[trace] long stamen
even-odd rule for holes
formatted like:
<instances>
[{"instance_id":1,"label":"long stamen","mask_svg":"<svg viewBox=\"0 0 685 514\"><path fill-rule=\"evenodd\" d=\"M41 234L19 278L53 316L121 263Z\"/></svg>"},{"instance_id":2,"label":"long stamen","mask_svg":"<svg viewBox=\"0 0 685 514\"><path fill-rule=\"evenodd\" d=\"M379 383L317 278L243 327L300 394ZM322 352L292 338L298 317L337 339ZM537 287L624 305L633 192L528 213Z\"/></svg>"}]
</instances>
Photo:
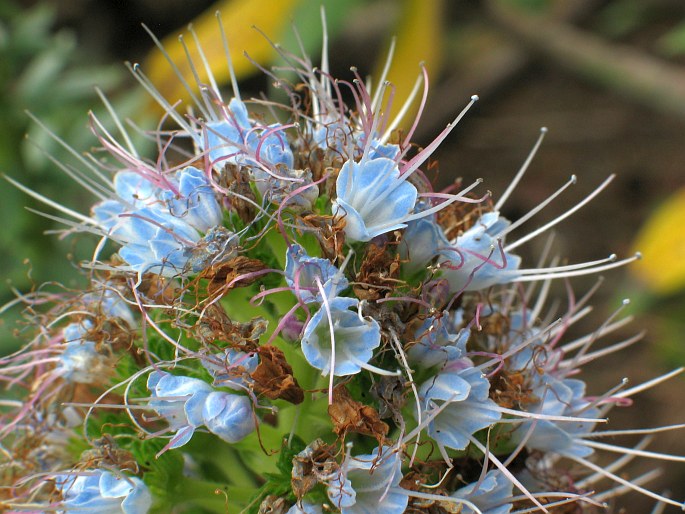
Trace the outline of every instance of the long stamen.
<instances>
[{"instance_id":1,"label":"long stamen","mask_svg":"<svg viewBox=\"0 0 685 514\"><path fill-rule=\"evenodd\" d=\"M494 207L494 211L499 211L514 190L525 173L536 154L543 141L544 137L547 132L547 128L542 126L537 140L526 159L512 181L511 182Z\"/></svg>"}]
</instances>

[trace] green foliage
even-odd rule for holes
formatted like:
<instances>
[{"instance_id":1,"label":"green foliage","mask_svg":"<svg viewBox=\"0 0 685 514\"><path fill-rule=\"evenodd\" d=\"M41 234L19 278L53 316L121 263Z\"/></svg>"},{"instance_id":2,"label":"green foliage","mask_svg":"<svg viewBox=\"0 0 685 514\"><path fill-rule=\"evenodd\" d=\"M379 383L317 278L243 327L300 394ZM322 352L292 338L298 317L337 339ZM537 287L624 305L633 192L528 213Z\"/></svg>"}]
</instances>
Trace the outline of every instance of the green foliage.
<instances>
[{"instance_id":1,"label":"green foliage","mask_svg":"<svg viewBox=\"0 0 685 514\"><path fill-rule=\"evenodd\" d=\"M657 43L659 49L668 56L673 57L685 55L685 21L682 21L674 27L659 39Z\"/></svg>"},{"instance_id":2,"label":"green foliage","mask_svg":"<svg viewBox=\"0 0 685 514\"><path fill-rule=\"evenodd\" d=\"M254 499L260 498L252 504L248 512L256 514L259 510L259 504L261 499L267 496L272 495L279 497L284 497L293 502L296 500L292 492L291 480L292 476L293 460L295 456L306 448L305 442L297 436L294 436L288 445L288 439L284 438L279 456L276 465L278 473L264 473L265 482L260 488Z\"/></svg>"},{"instance_id":3,"label":"green foliage","mask_svg":"<svg viewBox=\"0 0 685 514\"><path fill-rule=\"evenodd\" d=\"M54 10L47 3L27 9L7 0L0 10L0 139L0 171L49 197L54 198L67 205L80 205L91 202L77 183L57 169L56 162L69 162L69 153L26 114L27 110L74 148L83 149L93 145L94 139L88 130L83 114L97 103L96 85L108 93L124 85L125 69L120 65L97 65L98 59L77 43L75 35L69 30L53 31ZM0 265L5 279L23 293L33 286L58 277L68 287L82 282L74 263L64 258L64 254L72 254L75 261L86 258L92 253L92 239L61 241L54 237L45 237L42 232L55 228L55 224L25 210L24 206L37 207L35 202L5 183L0 192L0 217L3 221L3 229L0 233ZM142 95L136 93L117 103L117 110L124 117L138 107ZM0 355L8 352L17 344L11 337L11 330L4 330L0 338ZM0 289L0 305L12 298L6 285ZM5 321L11 328L14 320L9 315Z\"/></svg>"}]
</instances>

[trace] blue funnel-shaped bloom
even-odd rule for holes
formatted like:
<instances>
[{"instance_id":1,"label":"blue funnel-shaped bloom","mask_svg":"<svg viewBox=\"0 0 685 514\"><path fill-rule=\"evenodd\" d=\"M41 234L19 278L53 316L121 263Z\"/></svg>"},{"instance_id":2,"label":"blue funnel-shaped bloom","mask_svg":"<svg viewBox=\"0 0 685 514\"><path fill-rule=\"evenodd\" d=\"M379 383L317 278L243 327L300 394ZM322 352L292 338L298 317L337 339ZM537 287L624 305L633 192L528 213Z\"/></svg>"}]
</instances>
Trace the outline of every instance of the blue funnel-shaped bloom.
<instances>
[{"instance_id":1,"label":"blue funnel-shaped bloom","mask_svg":"<svg viewBox=\"0 0 685 514\"><path fill-rule=\"evenodd\" d=\"M500 248L498 238L510 223L496 212L489 212L482 215L472 227L454 240L450 246L454 249L441 251L440 261L443 271L443 276L449 281L450 289L454 292L463 290L468 291L482 290L494 285L507 283L519 276L516 272L520 265L522 259L515 255L503 252Z\"/></svg>"},{"instance_id":2,"label":"blue funnel-shaped bloom","mask_svg":"<svg viewBox=\"0 0 685 514\"><path fill-rule=\"evenodd\" d=\"M526 439L526 447L532 449L575 457L587 457L593 453L593 449L583 444L583 436L594 431L595 423L575 421L557 421L529 419L520 424L513 433L514 440ZM543 375L540 385L534 388L532 394L540 400L533 404L526 405L526 411L548 415L590 418L599 417L600 413L597 408L589 406L589 402L584 399L585 393L585 383L577 379L557 379L548 375Z\"/></svg>"},{"instance_id":3,"label":"blue funnel-shaped bloom","mask_svg":"<svg viewBox=\"0 0 685 514\"><path fill-rule=\"evenodd\" d=\"M278 130L279 124L257 128L255 123L250 120L245 104L237 98L233 98L228 105L227 120L210 122L206 124L204 132L210 161L221 170L225 164L248 165L254 165L259 163L270 167L281 165L289 169L293 168L294 160L293 154L283 132Z\"/></svg>"},{"instance_id":4,"label":"blue funnel-shaped bloom","mask_svg":"<svg viewBox=\"0 0 685 514\"><path fill-rule=\"evenodd\" d=\"M109 471L101 470L94 470L90 475L60 475L55 478L55 484L62 497L57 512L64 513L79 512L97 514L146 514L149 510L152 503L152 497L146 485L138 477L118 476Z\"/></svg>"},{"instance_id":5,"label":"blue funnel-shaped bloom","mask_svg":"<svg viewBox=\"0 0 685 514\"><path fill-rule=\"evenodd\" d=\"M334 376L343 376L359 373L364 365L372 358L374 349L380 345L380 325L374 320L362 320L357 313L348 309L359 304L356 299L339 297L332 299L329 303L330 312L333 328L335 351L335 366L333 372ZM314 367L321 370L323 377L331 372L331 358L333 351L328 313L324 304L320 309L313 315L305 328L301 344L303 353L307 361Z\"/></svg>"},{"instance_id":6,"label":"blue funnel-shaped bloom","mask_svg":"<svg viewBox=\"0 0 685 514\"><path fill-rule=\"evenodd\" d=\"M327 298L336 297L348 287L348 282L344 275L332 264L326 259L310 257L300 245L294 244L288 248L286 255L285 279L292 291L305 303L322 302L320 291L317 285L317 279L321 282Z\"/></svg>"},{"instance_id":7,"label":"blue funnel-shaped bloom","mask_svg":"<svg viewBox=\"0 0 685 514\"><path fill-rule=\"evenodd\" d=\"M233 389L240 389L246 381L250 381L249 374L254 372L259 362L259 356L255 353L247 353L231 348L226 348L222 352L211 354L203 354L200 361L203 367L211 374L214 379L213 386L227 387Z\"/></svg>"},{"instance_id":8,"label":"blue funnel-shaped bloom","mask_svg":"<svg viewBox=\"0 0 685 514\"><path fill-rule=\"evenodd\" d=\"M192 167L187 167L166 178L168 189L153 184L146 178L131 171L121 171L115 176L114 184L118 199L100 202L93 209L94 218L100 223L101 228L123 245L118 254L127 262L131 269L140 273L151 272L171 276L187 271L201 271L201 265L215 255L204 255L213 252L219 254L230 246L231 234L223 234L217 244L217 235L211 231L222 223L222 212L214 192L202 171ZM204 233L208 235L209 240L203 240ZM205 257L198 260L198 253ZM192 270L187 270L190 261Z\"/></svg>"},{"instance_id":9,"label":"blue funnel-shaped bloom","mask_svg":"<svg viewBox=\"0 0 685 514\"><path fill-rule=\"evenodd\" d=\"M203 381L195 378L173 375L160 371L154 371L149 375L147 385L153 398L148 405L168 422L170 430L176 432L167 448L173 449L182 446L190 440L195 430L205 423L203 412L207 398L213 391L212 387Z\"/></svg>"},{"instance_id":10,"label":"blue funnel-shaped bloom","mask_svg":"<svg viewBox=\"0 0 685 514\"><path fill-rule=\"evenodd\" d=\"M496 410L497 406L488 396L490 383L481 371L473 367L468 367L459 371L441 373L426 382L420 387L419 392L425 411L424 416L434 416L428 425L427 434L441 446L463 451L470 442L470 438L475 432L491 426L500 419L501 414ZM441 411L435 415L431 414L431 410L443 407Z\"/></svg>"},{"instance_id":11,"label":"blue funnel-shaped bloom","mask_svg":"<svg viewBox=\"0 0 685 514\"><path fill-rule=\"evenodd\" d=\"M345 219L345 232L348 240L366 242L379 235L406 227L405 220L414 208L418 194L416 187L407 181L402 179L396 161L382 157L359 163L349 160L342 166L336 181L336 191L337 197L333 202L333 213L336 217Z\"/></svg>"},{"instance_id":12,"label":"blue funnel-shaped bloom","mask_svg":"<svg viewBox=\"0 0 685 514\"><path fill-rule=\"evenodd\" d=\"M483 514L509 514L512 509L512 504L506 501L512 497L513 483L498 470L491 470L485 475L481 481L477 481L459 489L451 495L452 497L467 500L474 504ZM462 505L460 513L465 514L475 514L476 511L468 506Z\"/></svg>"},{"instance_id":13,"label":"blue funnel-shaped bloom","mask_svg":"<svg viewBox=\"0 0 685 514\"><path fill-rule=\"evenodd\" d=\"M207 395L202 411L202 418L208 430L226 442L234 443L239 441L255 430L255 419L251 402L247 397L223 392L216 391Z\"/></svg>"},{"instance_id":14,"label":"blue funnel-shaped bloom","mask_svg":"<svg viewBox=\"0 0 685 514\"><path fill-rule=\"evenodd\" d=\"M470 330L464 328L456 333L450 333L446 324L446 318L437 319L429 316L416 331L414 338L415 343L408 350L407 357L410 364L415 368L426 369L436 366L445 366L448 362L462 358L466 352L465 347L470 335Z\"/></svg>"},{"instance_id":15,"label":"blue funnel-shaped bloom","mask_svg":"<svg viewBox=\"0 0 685 514\"><path fill-rule=\"evenodd\" d=\"M408 504L408 495L399 486L402 479L401 464L401 455L386 447L380 457L378 447L372 454L350 457L345 460L340 471L329 484L327 490L328 496L333 505L340 510L342 514L368 514L373 513L394 514L400 514L404 512Z\"/></svg>"},{"instance_id":16,"label":"blue funnel-shaped bloom","mask_svg":"<svg viewBox=\"0 0 685 514\"><path fill-rule=\"evenodd\" d=\"M66 381L74 383L91 384L102 380L103 374L106 370L107 356L99 352L96 347L96 343L85 339L89 330L93 329L93 324L88 320L82 320L81 322L68 324L64 329L63 334L65 348L59 357L59 361L56 370Z\"/></svg>"},{"instance_id":17,"label":"blue funnel-shaped bloom","mask_svg":"<svg viewBox=\"0 0 685 514\"><path fill-rule=\"evenodd\" d=\"M403 268L410 273L415 273L423 269L442 251L448 249L450 245L446 238L442 229L432 218L428 217L409 222L403 234L401 242L398 247L400 256L403 261Z\"/></svg>"}]
</instances>

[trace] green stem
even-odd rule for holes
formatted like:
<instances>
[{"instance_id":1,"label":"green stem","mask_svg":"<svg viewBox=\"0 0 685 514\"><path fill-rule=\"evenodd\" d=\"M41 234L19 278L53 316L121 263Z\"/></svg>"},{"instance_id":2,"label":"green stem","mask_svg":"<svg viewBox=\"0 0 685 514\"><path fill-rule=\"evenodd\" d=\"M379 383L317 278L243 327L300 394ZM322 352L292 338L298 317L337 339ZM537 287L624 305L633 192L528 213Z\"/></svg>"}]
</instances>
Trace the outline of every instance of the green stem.
<instances>
[{"instance_id":1,"label":"green stem","mask_svg":"<svg viewBox=\"0 0 685 514\"><path fill-rule=\"evenodd\" d=\"M255 489L229 486L213 482L189 479L184 479L176 484L173 499L175 508L178 508L179 504L189 503L207 510L223 514L227 511L228 505L234 506L243 506L247 504L255 493Z\"/></svg>"},{"instance_id":2,"label":"green stem","mask_svg":"<svg viewBox=\"0 0 685 514\"><path fill-rule=\"evenodd\" d=\"M245 463L241 460L237 451L233 448L226 445L217 445L211 449L212 461L224 474L234 487L240 489L249 489L256 490L258 486L255 481L253 474L247 469Z\"/></svg>"}]
</instances>

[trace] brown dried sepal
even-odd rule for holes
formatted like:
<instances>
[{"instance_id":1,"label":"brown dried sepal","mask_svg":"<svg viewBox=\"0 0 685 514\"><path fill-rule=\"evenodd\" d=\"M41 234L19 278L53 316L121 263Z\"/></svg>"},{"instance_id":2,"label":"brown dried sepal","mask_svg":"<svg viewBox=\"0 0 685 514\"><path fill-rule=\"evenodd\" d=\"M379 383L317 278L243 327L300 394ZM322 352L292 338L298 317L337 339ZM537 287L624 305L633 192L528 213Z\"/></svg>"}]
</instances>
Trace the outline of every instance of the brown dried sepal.
<instances>
[{"instance_id":1,"label":"brown dried sepal","mask_svg":"<svg viewBox=\"0 0 685 514\"><path fill-rule=\"evenodd\" d=\"M154 303L168 305L172 305L176 303L179 297L180 287L176 281L154 274L145 274L143 279L137 290L147 299Z\"/></svg>"},{"instance_id":2,"label":"brown dried sepal","mask_svg":"<svg viewBox=\"0 0 685 514\"><path fill-rule=\"evenodd\" d=\"M99 467L109 467L124 471L129 471L134 474L139 473L139 467L132 453L119 447L116 441L112 436L106 434L93 442L93 448L83 451L80 459L79 468L88 469Z\"/></svg>"},{"instance_id":3,"label":"brown dried sepal","mask_svg":"<svg viewBox=\"0 0 685 514\"><path fill-rule=\"evenodd\" d=\"M491 399L501 406L510 409L521 409L539 400L527 385L528 377L523 373L519 371L503 371L492 379L490 391Z\"/></svg>"},{"instance_id":4,"label":"brown dried sepal","mask_svg":"<svg viewBox=\"0 0 685 514\"><path fill-rule=\"evenodd\" d=\"M347 433L352 432L367 435L376 438L381 446L389 430L389 426L385 422L381 421L379 414L373 407L360 403L352 398L344 384L340 384L333 389L333 402L328 408L328 413L333 424L333 431L340 437L344 439Z\"/></svg>"},{"instance_id":5,"label":"brown dried sepal","mask_svg":"<svg viewBox=\"0 0 685 514\"><path fill-rule=\"evenodd\" d=\"M395 252L389 251L389 246L394 249L394 244L386 243L382 246L371 243L367 245L363 260L359 271L355 280L358 284L353 287L356 296L361 300L378 300L394 290L398 283L399 274L401 261L399 255Z\"/></svg>"},{"instance_id":6,"label":"brown dried sepal","mask_svg":"<svg viewBox=\"0 0 685 514\"><path fill-rule=\"evenodd\" d=\"M212 296L216 294L222 295L231 289L238 287L244 287L250 285L260 278L259 275L247 277L243 276L266 269L266 265L262 261L242 256L238 256L226 262L212 266L202 272L201 278L209 279L207 286L208 293Z\"/></svg>"},{"instance_id":7,"label":"brown dried sepal","mask_svg":"<svg viewBox=\"0 0 685 514\"><path fill-rule=\"evenodd\" d=\"M427 499L414 497L410 497L410 502L406 512L419 512L429 514L459 514L462 510L462 505L454 502L442 502L435 499ZM426 492L421 485L431 483L432 476L428 474L424 474L410 471L404 475L402 480L399 484L401 488L411 491L415 491ZM431 494L435 496L443 495L448 496L448 493L442 488L430 490Z\"/></svg>"},{"instance_id":8,"label":"brown dried sepal","mask_svg":"<svg viewBox=\"0 0 685 514\"><path fill-rule=\"evenodd\" d=\"M438 211L437 216L437 222L443 229L448 240L454 239L462 233L474 226L474 225L483 213L489 210L487 205L458 202L455 202ZM461 181L455 183L457 189L461 188ZM467 197L475 198L474 194Z\"/></svg>"},{"instance_id":9,"label":"brown dried sepal","mask_svg":"<svg viewBox=\"0 0 685 514\"><path fill-rule=\"evenodd\" d=\"M296 497L300 500L319 482L324 480L332 475L338 466L334 456L335 454L335 448L325 443L320 439L316 439L293 458L293 465L291 473L291 482L292 490Z\"/></svg>"},{"instance_id":10,"label":"brown dried sepal","mask_svg":"<svg viewBox=\"0 0 685 514\"><path fill-rule=\"evenodd\" d=\"M317 239L322 250L323 256L331 261L344 258L343 253L343 246L345 239L344 227L346 223L344 217L337 217L325 215L309 214L302 218L303 223L308 226L316 229L313 233Z\"/></svg>"},{"instance_id":11,"label":"brown dried sepal","mask_svg":"<svg viewBox=\"0 0 685 514\"><path fill-rule=\"evenodd\" d=\"M288 511L289 507L285 499L274 495L269 495L262 501L260 505L258 510L258 514L284 514Z\"/></svg>"},{"instance_id":12,"label":"brown dried sepal","mask_svg":"<svg viewBox=\"0 0 685 514\"><path fill-rule=\"evenodd\" d=\"M383 419L391 417L399 425L402 421L402 409L406 402L405 387L403 380L399 377L391 376L382 376L372 385L371 393L379 402L379 417Z\"/></svg>"},{"instance_id":13,"label":"brown dried sepal","mask_svg":"<svg viewBox=\"0 0 685 514\"><path fill-rule=\"evenodd\" d=\"M293 375L292 367L288 364L282 351L278 348L272 345L265 345L257 348L260 358L260 362L255 370L251 375L254 382L254 391L272 400L278 399L282 399L297 405L304 400L304 392Z\"/></svg>"},{"instance_id":14,"label":"brown dried sepal","mask_svg":"<svg viewBox=\"0 0 685 514\"><path fill-rule=\"evenodd\" d=\"M240 167L234 164L226 164L219 178L219 184L227 191L226 197L230 202L230 206L244 223L248 224L254 220L256 213L255 207L258 203L250 185L251 183L248 168L244 167Z\"/></svg>"},{"instance_id":15,"label":"brown dried sepal","mask_svg":"<svg viewBox=\"0 0 685 514\"><path fill-rule=\"evenodd\" d=\"M236 322L231 320L226 313L223 307L219 303L215 303L208 307L204 315L196 327L196 332L200 340L206 343L214 343L218 341L226 342L231 347L237 347L244 351L254 351L257 347L259 338L266 330L268 326L268 322L264 319L260 317L256 317L247 322Z\"/></svg>"}]
</instances>

